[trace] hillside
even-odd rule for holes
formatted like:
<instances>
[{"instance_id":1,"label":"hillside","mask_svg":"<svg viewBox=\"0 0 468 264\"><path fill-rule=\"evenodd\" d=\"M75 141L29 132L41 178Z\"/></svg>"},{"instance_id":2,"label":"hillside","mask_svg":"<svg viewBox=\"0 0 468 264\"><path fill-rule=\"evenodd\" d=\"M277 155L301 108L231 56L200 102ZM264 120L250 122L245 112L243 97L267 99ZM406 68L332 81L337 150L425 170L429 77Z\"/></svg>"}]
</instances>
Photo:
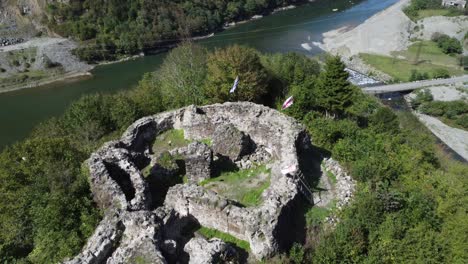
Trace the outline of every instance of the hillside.
<instances>
[{"instance_id":1,"label":"hillside","mask_svg":"<svg viewBox=\"0 0 468 264\"><path fill-rule=\"evenodd\" d=\"M47 32L47 28L42 25L41 20L44 15L46 0L8 0L0 2L0 40L22 39L27 40L31 38Z\"/></svg>"}]
</instances>

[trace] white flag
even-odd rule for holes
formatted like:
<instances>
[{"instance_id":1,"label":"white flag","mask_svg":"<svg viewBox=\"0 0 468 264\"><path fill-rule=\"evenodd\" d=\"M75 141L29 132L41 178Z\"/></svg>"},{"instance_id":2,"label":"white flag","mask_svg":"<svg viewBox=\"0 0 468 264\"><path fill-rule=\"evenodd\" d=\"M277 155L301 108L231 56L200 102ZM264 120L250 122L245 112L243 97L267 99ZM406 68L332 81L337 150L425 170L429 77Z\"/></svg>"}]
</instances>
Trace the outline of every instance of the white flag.
<instances>
[{"instance_id":1,"label":"white flag","mask_svg":"<svg viewBox=\"0 0 468 264\"><path fill-rule=\"evenodd\" d=\"M293 96L292 96L287 99L286 100L283 104L282 106L282 110L289 108L294 102Z\"/></svg>"},{"instance_id":2,"label":"white flag","mask_svg":"<svg viewBox=\"0 0 468 264\"><path fill-rule=\"evenodd\" d=\"M293 165L289 165L291 166L285 168L281 170L281 173L284 175L289 174L293 174L297 171L297 167L294 163Z\"/></svg>"},{"instance_id":3,"label":"white flag","mask_svg":"<svg viewBox=\"0 0 468 264\"><path fill-rule=\"evenodd\" d=\"M234 93L237 87L239 81L239 77L237 76L234 82L234 84L230 91L228 92L233 93Z\"/></svg>"}]
</instances>

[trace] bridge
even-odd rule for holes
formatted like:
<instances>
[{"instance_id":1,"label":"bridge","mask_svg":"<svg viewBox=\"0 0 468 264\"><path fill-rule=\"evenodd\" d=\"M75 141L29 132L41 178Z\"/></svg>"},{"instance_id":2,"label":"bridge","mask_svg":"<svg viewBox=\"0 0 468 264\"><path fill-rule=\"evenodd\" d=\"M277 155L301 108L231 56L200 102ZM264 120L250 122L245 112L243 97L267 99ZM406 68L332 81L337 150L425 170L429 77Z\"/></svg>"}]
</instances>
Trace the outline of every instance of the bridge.
<instances>
[{"instance_id":1,"label":"bridge","mask_svg":"<svg viewBox=\"0 0 468 264\"><path fill-rule=\"evenodd\" d=\"M398 92L411 91L420 88L430 86L445 85L449 84L462 83L468 82L468 75L459 76L447 79L439 79L419 81L414 82L394 84L386 85L382 85L371 87L361 88L365 93L374 94L381 94L385 93Z\"/></svg>"}]
</instances>

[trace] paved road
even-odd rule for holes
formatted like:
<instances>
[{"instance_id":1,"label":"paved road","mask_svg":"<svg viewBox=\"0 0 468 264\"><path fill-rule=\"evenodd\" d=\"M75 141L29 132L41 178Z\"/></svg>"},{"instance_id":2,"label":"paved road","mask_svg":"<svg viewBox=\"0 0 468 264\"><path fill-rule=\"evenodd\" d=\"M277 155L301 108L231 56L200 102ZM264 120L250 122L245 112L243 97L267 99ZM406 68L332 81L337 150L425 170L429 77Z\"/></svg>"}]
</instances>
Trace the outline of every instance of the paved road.
<instances>
[{"instance_id":1,"label":"paved road","mask_svg":"<svg viewBox=\"0 0 468 264\"><path fill-rule=\"evenodd\" d=\"M440 79L414 82L386 85L364 88L362 90L367 93L373 94L377 94L393 92L409 91L417 89L422 87L440 85L451 84L463 82L468 82L468 75L462 75L464 76L449 78L451 79Z\"/></svg>"}]
</instances>

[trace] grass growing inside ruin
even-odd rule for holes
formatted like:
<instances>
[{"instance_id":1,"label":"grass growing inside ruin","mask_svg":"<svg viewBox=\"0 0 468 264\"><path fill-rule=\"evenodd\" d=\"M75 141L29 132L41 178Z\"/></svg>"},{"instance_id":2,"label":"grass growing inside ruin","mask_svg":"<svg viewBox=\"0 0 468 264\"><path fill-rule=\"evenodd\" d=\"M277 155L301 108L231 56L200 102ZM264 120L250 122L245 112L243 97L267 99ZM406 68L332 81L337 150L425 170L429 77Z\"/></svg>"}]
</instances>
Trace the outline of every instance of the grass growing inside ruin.
<instances>
[{"instance_id":1,"label":"grass growing inside ruin","mask_svg":"<svg viewBox=\"0 0 468 264\"><path fill-rule=\"evenodd\" d=\"M166 131L156 137L155 141L152 147L153 153L157 154L174 149L186 146L194 141L192 140L185 139L184 130L180 129L172 129L167 131ZM206 138L198 141L207 144L205 145L211 146L213 141L209 138Z\"/></svg>"},{"instance_id":2,"label":"grass growing inside ruin","mask_svg":"<svg viewBox=\"0 0 468 264\"><path fill-rule=\"evenodd\" d=\"M218 238L224 241L224 242L233 244L242 249L247 250L245 251L250 251L250 246L249 242L242 240L238 239L231 235L220 231L218 230L205 227L201 227L201 228L197 230L197 232L204 236L206 239L217 238Z\"/></svg>"},{"instance_id":3,"label":"grass growing inside ruin","mask_svg":"<svg viewBox=\"0 0 468 264\"><path fill-rule=\"evenodd\" d=\"M155 154L162 153L165 151L168 151L177 148L183 147L187 145L191 142L190 140L186 140L184 136L184 130L175 129L171 129L171 130L166 131L156 137L155 141L153 144L152 149Z\"/></svg>"},{"instance_id":4,"label":"grass growing inside ruin","mask_svg":"<svg viewBox=\"0 0 468 264\"><path fill-rule=\"evenodd\" d=\"M250 169L222 173L220 176L202 181L200 185L230 199L237 201L245 206L258 206L262 201L261 196L264 190L270 186L270 178L271 170L267 169L266 165L261 165Z\"/></svg>"},{"instance_id":5,"label":"grass growing inside ruin","mask_svg":"<svg viewBox=\"0 0 468 264\"><path fill-rule=\"evenodd\" d=\"M268 178L261 186L255 189L253 189L248 192L244 194L239 202L244 205L247 206L255 206L259 205L262 201L261 196L264 190L266 190L270 185L270 179Z\"/></svg>"},{"instance_id":6,"label":"grass growing inside ruin","mask_svg":"<svg viewBox=\"0 0 468 264\"><path fill-rule=\"evenodd\" d=\"M199 141L209 146L212 146L213 142L212 144L212 139L208 138L205 139L203 139Z\"/></svg>"}]
</instances>

